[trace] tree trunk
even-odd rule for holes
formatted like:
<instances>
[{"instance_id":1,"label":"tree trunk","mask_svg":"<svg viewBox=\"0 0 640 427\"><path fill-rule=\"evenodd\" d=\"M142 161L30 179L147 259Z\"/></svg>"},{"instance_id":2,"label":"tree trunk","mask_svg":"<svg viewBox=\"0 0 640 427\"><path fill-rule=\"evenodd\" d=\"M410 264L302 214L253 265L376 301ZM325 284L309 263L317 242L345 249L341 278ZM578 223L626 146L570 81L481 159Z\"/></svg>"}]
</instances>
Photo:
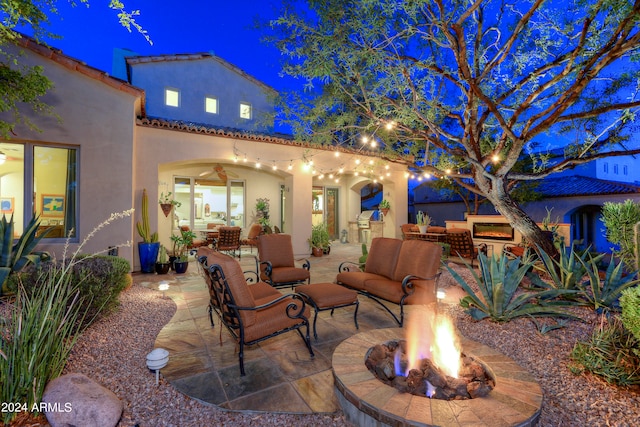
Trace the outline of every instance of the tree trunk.
<instances>
[{"instance_id":1,"label":"tree trunk","mask_svg":"<svg viewBox=\"0 0 640 427\"><path fill-rule=\"evenodd\" d=\"M507 219L514 229L518 231L522 234L523 238L532 243L532 246L537 252L539 247L550 256L556 260L559 255L558 251L553 243L553 239L548 239L548 233L543 232L540 228L520 207L511 197L506 191L496 191L492 190L487 193L487 199L494 205L495 209Z\"/></svg>"}]
</instances>

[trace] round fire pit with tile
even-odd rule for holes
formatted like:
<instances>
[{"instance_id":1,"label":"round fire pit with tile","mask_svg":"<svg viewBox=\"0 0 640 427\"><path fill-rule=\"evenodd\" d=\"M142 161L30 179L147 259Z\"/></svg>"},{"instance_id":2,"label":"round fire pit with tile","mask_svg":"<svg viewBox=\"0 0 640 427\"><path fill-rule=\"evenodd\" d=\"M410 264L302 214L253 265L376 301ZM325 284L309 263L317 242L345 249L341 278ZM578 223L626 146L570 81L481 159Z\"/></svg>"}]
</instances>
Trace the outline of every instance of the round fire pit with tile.
<instances>
[{"instance_id":1,"label":"round fire pit with tile","mask_svg":"<svg viewBox=\"0 0 640 427\"><path fill-rule=\"evenodd\" d=\"M337 397L348 420L357 425L374 425L378 423L397 426L456 426L468 424L535 426L540 414L542 402L542 390L533 377L513 360L498 351L477 342L461 337L463 352L482 362L495 380L495 388L485 397L467 400L443 400L403 393L379 380L365 365L365 360L370 349L378 344L402 338L405 330L398 328L390 328L359 333L342 342L333 353L332 366Z\"/></svg>"}]
</instances>

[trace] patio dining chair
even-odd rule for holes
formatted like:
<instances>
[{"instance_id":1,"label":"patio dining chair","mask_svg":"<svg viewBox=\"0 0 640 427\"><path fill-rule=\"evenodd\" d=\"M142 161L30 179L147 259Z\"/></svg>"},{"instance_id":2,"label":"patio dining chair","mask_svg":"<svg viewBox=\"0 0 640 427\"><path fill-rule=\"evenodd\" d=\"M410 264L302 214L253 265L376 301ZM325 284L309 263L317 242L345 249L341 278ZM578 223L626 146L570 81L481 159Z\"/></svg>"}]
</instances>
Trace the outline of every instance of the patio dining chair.
<instances>
[{"instance_id":1,"label":"patio dining chair","mask_svg":"<svg viewBox=\"0 0 640 427\"><path fill-rule=\"evenodd\" d=\"M450 251L451 255L471 259L471 267L473 264L474 260L478 258L478 253L481 252L487 255L487 246L483 243L479 245L474 244L470 230L459 228L446 229L446 238L447 242L450 246Z\"/></svg>"},{"instance_id":2,"label":"patio dining chair","mask_svg":"<svg viewBox=\"0 0 640 427\"><path fill-rule=\"evenodd\" d=\"M310 265L309 261L305 259L302 267L297 267L295 263L292 244L291 235L281 233L279 234L272 233L258 236L258 256L256 259L256 270L259 274L261 280L265 281L274 287L292 286L305 283L310 283Z\"/></svg>"},{"instance_id":3,"label":"patio dining chair","mask_svg":"<svg viewBox=\"0 0 640 427\"><path fill-rule=\"evenodd\" d=\"M217 244L217 250L221 252L226 252L235 255L236 251L238 251L238 257L241 258L240 243L241 231L241 227L237 226L224 226L219 228L219 232Z\"/></svg>"},{"instance_id":4,"label":"patio dining chair","mask_svg":"<svg viewBox=\"0 0 640 427\"><path fill-rule=\"evenodd\" d=\"M258 223L253 223L250 228L247 237L241 240L241 246L250 246L251 253L253 252L253 248L257 246L257 240L259 235L263 233L262 225Z\"/></svg>"},{"instance_id":5,"label":"patio dining chair","mask_svg":"<svg viewBox=\"0 0 640 427\"><path fill-rule=\"evenodd\" d=\"M252 345L290 331L296 330L302 339L311 357L314 357L309 334L309 318L310 310L300 295L294 294L283 294L264 282L248 283L238 261L228 255L213 251L202 250L198 259L208 277L206 281L212 300L210 307L210 319L213 326L212 311L216 312L222 322L239 346L239 365L241 377L245 375L244 360L244 346Z\"/></svg>"}]
</instances>

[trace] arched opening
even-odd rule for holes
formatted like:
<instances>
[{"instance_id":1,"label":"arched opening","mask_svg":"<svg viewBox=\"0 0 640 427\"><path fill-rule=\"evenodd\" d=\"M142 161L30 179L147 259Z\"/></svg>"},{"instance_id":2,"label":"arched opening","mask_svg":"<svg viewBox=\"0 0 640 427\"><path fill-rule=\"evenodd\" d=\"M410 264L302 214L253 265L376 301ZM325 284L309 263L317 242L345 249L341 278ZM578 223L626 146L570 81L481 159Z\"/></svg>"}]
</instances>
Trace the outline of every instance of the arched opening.
<instances>
[{"instance_id":1,"label":"arched opening","mask_svg":"<svg viewBox=\"0 0 640 427\"><path fill-rule=\"evenodd\" d=\"M606 237L602 231L604 226L600 218L601 214L601 206L597 205L583 205L567 213L568 219L572 226L571 237L577 248L585 249L591 245L591 250L604 251L608 250Z\"/></svg>"}]
</instances>

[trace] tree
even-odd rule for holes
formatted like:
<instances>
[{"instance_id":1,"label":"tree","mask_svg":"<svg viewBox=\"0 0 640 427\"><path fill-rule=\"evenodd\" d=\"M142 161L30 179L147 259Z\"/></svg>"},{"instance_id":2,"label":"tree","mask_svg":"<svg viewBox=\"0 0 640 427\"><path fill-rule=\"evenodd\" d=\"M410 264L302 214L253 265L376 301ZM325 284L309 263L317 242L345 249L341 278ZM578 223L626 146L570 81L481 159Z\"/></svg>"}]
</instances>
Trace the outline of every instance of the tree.
<instances>
[{"instance_id":1,"label":"tree","mask_svg":"<svg viewBox=\"0 0 640 427\"><path fill-rule=\"evenodd\" d=\"M33 112L41 114L53 114L51 108L45 103L40 100L52 86L51 82L43 74L42 67L37 66L31 67L21 65L19 56L10 55L3 47L10 43L15 43L21 36L17 29L31 29L37 41L44 36L53 36L45 29L48 22L48 15L57 13L56 8L57 0L3 0L0 13L0 113L10 113L11 120L0 120L0 137L8 139L16 125L23 123L32 129L36 129L33 123L21 111L19 107L23 105L29 106ZM137 10L126 11L123 3L118 0L110 0L109 8L118 12L118 19L121 25L131 32L131 27L137 30L150 44L151 40L144 29L136 22L135 17L141 13ZM88 0L77 0L88 6ZM74 0L67 0L71 3L75 5Z\"/></svg>"},{"instance_id":2,"label":"tree","mask_svg":"<svg viewBox=\"0 0 640 427\"><path fill-rule=\"evenodd\" d=\"M538 243L547 252L556 253L533 220L527 216L508 191L513 182L539 180L548 175L602 157L640 153L640 149L626 147L636 124L639 105L640 69L637 64L640 45L640 1L619 0L416 0L403 2L388 0L309 0L304 7L289 1L279 18L270 22L271 31L266 37L284 53L283 73L306 80L305 94L284 94L282 120L292 125L298 137L324 144L358 144L359 137L373 135L382 143L381 155L392 153L403 155L415 170L449 178L460 186L485 198L528 239ZM538 152L551 143L565 147L560 159ZM531 159L529 170L517 171L513 168L523 156Z\"/></svg>"}]
</instances>

